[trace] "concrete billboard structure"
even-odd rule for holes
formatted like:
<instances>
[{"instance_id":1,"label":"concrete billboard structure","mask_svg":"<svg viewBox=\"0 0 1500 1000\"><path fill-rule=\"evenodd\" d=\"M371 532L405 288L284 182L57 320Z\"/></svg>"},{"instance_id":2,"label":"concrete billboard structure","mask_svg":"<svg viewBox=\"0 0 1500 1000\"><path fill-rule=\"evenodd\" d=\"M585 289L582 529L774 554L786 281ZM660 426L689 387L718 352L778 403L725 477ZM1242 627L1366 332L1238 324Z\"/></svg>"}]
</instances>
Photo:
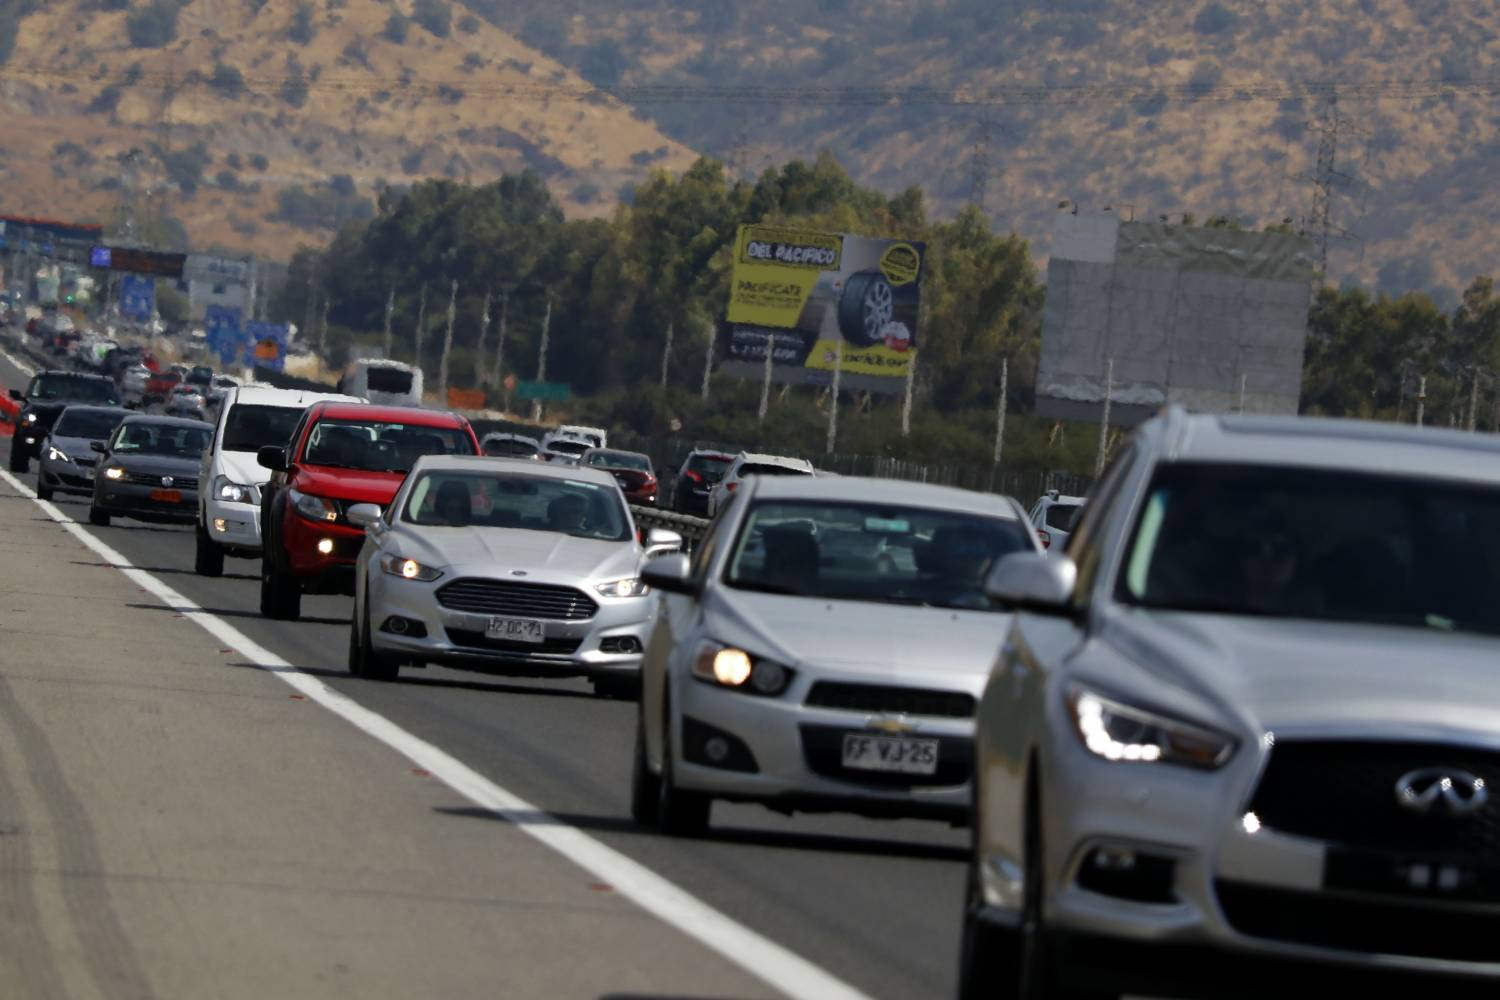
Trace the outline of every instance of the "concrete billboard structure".
<instances>
[{"instance_id":1,"label":"concrete billboard structure","mask_svg":"<svg viewBox=\"0 0 1500 1000\"><path fill-rule=\"evenodd\" d=\"M1246 412L1295 414L1298 409L1314 260L1313 242L1301 236L1120 221L1112 215L1076 216L1069 213L1058 217L1050 262L1037 383L1037 412L1055 419L1099 420L1112 359L1111 423L1130 426L1147 419L1165 404L1176 403L1199 412L1231 412L1243 408Z\"/></svg>"}]
</instances>

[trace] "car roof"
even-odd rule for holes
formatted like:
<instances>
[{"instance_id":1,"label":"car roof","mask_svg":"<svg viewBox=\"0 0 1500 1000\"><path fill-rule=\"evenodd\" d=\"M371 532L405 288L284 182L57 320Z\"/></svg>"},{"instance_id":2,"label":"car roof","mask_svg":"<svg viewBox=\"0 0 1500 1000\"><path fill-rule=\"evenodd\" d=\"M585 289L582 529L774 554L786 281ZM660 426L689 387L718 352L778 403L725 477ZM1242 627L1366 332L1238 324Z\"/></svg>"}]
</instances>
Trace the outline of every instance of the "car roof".
<instances>
[{"instance_id":1,"label":"car roof","mask_svg":"<svg viewBox=\"0 0 1500 1000\"><path fill-rule=\"evenodd\" d=\"M790 468L812 470L812 463L804 459L760 453L741 452L734 458L745 463L750 463L780 466Z\"/></svg>"},{"instance_id":2,"label":"car roof","mask_svg":"<svg viewBox=\"0 0 1500 1000\"><path fill-rule=\"evenodd\" d=\"M606 471L580 466L560 466L532 461L521 462L508 458L493 456L439 455L429 455L418 458L411 472L425 471L503 471L511 474L589 482L613 487L617 485L613 475Z\"/></svg>"},{"instance_id":3,"label":"car roof","mask_svg":"<svg viewBox=\"0 0 1500 1000\"><path fill-rule=\"evenodd\" d=\"M68 376L75 379L102 381L113 381L107 376L102 374L94 373L73 371L65 369L47 369L36 372L36 376L55 375Z\"/></svg>"},{"instance_id":4,"label":"car roof","mask_svg":"<svg viewBox=\"0 0 1500 1000\"><path fill-rule=\"evenodd\" d=\"M318 402L326 400L363 405L358 397L316 390L294 389L287 389L261 384L241 385L234 389L233 402L255 405L304 408Z\"/></svg>"},{"instance_id":5,"label":"car roof","mask_svg":"<svg viewBox=\"0 0 1500 1000\"><path fill-rule=\"evenodd\" d=\"M93 412L116 413L120 412L135 413L125 407L94 404L75 404L67 405L63 412Z\"/></svg>"},{"instance_id":6,"label":"car roof","mask_svg":"<svg viewBox=\"0 0 1500 1000\"><path fill-rule=\"evenodd\" d=\"M1421 478L1454 479L1500 483L1500 437L1445 428L1425 428L1385 422L1337 418L1254 415L1191 415L1174 408L1158 419L1148 433L1160 435L1164 461L1290 466L1374 473L1392 473Z\"/></svg>"},{"instance_id":7,"label":"car roof","mask_svg":"<svg viewBox=\"0 0 1500 1000\"><path fill-rule=\"evenodd\" d=\"M510 432L492 431L482 436L482 441L504 440L523 441L534 445L539 444L539 440L528 435Z\"/></svg>"},{"instance_id":8,"label":"car roof","mask_svg":"<svg viewBox=\"0 0 1500 1000\"><path fill-rule=\"evenodd\" d=\"M650 462L650 456L645 453L614 448L599 448L595 447L583 453L583 458L595 454L621 456L628 456L638 458L643 458Z\"/></svg>"},{"instance_id":9,"label":"car roof","mask_svg":"<svg viewBox=\"0 0 1500 1000\"><path fill-rule=\"evenodd\" d=\"M437 428L457 428L466 426L467 421L459 414L444 410L434 410L403 406L377 406L366 403L326 402L321 404L319 418L346 419L398 423Z\"/></svg>"},{"instance_id":10,"label":"car roof","mask_svg":"<svg viewBox=\"0 0 1500 1000\"><path fill-rule=\"evenodd\" d=\"M205 421L154 414L140 414L136 413L126 418L121 424L158 424L166 426L179 426L212 430L214 425Z\"/></svg>"},{"instance_id":11,"label":"car roof","mask_svg":"<svg viewBox=\"0 0 1500 1000\"><path fill-rule=\"evenodd\" d=\"M1062 495L1060 494L1056 496L1044 495L1041 499L1041 503L1046 506L1078 506L1083 505L1086 501L1086 497L1078 496Z\"/></svg>"},{"instance_id":12,"label":"car roof","mask_svg":"<svg viewBox=\"0 0 1500 1000\"><path fill-rule=\"evenodd\" d=\"M1020 516L1014 501L1000 494L983 493L946 486L902 480L847 476L829 478L786 476L756 477L753 495L756 500L805 500L839 502L884 503L901 506L938 509L1018 520Z\"/></svg>"}]
</instances>

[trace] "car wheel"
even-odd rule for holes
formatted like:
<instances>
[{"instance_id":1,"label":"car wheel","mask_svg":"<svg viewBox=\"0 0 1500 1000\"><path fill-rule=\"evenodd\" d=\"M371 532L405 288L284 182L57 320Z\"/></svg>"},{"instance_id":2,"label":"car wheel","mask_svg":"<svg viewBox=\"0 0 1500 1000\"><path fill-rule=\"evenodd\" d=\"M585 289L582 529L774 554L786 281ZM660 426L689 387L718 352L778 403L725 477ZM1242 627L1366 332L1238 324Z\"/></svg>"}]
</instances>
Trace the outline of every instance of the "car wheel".
<instances>
[{"instance_id":1,"label":"car wheel","mask_svg":"<svg viewBox=\"0 0 1500 1000\"><path fill-rule=\"evenodd\" d=\"M711 796L683 790L676 786L673 775L671 738L670 707L664 705L663 761L661 774L658 779L657 824L661 831L672 836L699 836L707 830L712 802Z\"/></svg>"},{"instance_id":2,"label":"car wheel","mask_svg":"<svg viewBox=\"0 0 1500 1000\"><path fill-rule=\"evenodd\" d=\"M377 652L371 643L369 608L367 602L362 615L357 615L358 640L351 633L351 663L350 672L365 679L379 681L395 681L399 678L400 661L393 657ZM351 632L357 626L351 623Z\"/></svg>"},{"instance_id":3,"label":"car wheel","mask_svg":"<svg viewBox=\"0 0 1500 1000\"><path fill-rule=\"evenodd\" d=\"M26 473L29 469L29 457L22 451L18 445L13 445L9 459L9 471L16 473Z\"/></svg>"},{"instance_id":4,"label":"car wheel","mask_svg":"<svg viewBox=\"0 0 1500 1000\"><path fill-rule=\"evenodd\" d=\"M970 863L967 881L965 910L961 935L959 973L958 1000L994 1000L1017 995L1019 948L1019 935L1015 929L997 927L983 921L980 916L983 903L977 855Z\"/></svg>"},{"instance_id":5,"label":"car wheel","mask_svg":"<svg viewBox=\"0 0 1500 1000\"><path fill-rule=\"evenodd\" d=\"M597 677L591 681L593 692L597 697L621 700L634 700L638 695L640 684L638 678L632 677Z\"/></svg>"},{"instance_id":6,"label":"car wheel","mask_svg":"<svg viewBox=\"0 0 1500 1000\"><path fill-rule=\"evenodd\" d=\"M885 326L892 320L894 308L894 295L889 281L879 271L865 271L851 276L846 283L840 298L837 312L840 331L846 340L858 346L866 347L881 343Z\"/></svg>"},{"instance_id":7,"label":"car wheel","mask_svg":"<svg viewBox=\"0 0 1500 1000\"><path fill-rule=\"evenodd\" d=\"M47 486L39 477L36 493L38 499L46 501L50 501L54 497L54 492L52 488Z\"/></svg>"},{"instance_id":8,"label":"car wheel","mask_svg":"<svg viewBox=\"0 0 1500 1000\"><path fill-rule=\"evenodd\" d=\"M289 574L278 572L274 566L271 555L268 550L262 557L260 600L260 611L265 617L281 620L296 620L300 617L301 593L299 580Z\"/></svg>"},{"instance_id":9,"label":"car wheel","mask_svg":"<svg viewBox=\"0 0 1500 1000\"><path fill-rule=\"evenodd\" d=\"M631 794L631 816L640 825L653 826L658 822L658 804L660 793L660 779L650 772L646 749L644 709L637 713L637 726L632 773Z\"/></svg>"},{"instance_id":10,"label":"car wheel","mask_svg":"<svg viewBox=\"0 0 1500 1000\"><path fill-rule=\"evenodd\" d=\"M223 575L225 556L224 550L210 538L204 526L200 520L195 533L195 561L194 566L196 574L208 577L219 577Z\"/></svg>"},{"instance_id":11,"label":"car wheel","mask_svg":"<svg viewBox=\"0 0 1500 1000\"><path fill-rule=\"evenodd\" d=\"M97 505L91 504L89 510L88 519L90 524L95 526L106 527L110 525L110 514L100 509Z\"/></svg>"}]
</instances>

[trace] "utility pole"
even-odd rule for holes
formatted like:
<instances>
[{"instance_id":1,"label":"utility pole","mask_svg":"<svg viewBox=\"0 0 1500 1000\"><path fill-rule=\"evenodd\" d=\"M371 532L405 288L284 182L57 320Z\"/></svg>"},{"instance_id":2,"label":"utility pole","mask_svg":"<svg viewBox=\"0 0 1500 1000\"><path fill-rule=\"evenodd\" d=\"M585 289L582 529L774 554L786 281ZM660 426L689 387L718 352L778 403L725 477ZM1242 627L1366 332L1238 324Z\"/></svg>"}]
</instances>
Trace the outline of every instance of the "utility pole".
<instances>
[{"instance_id":1,"label":"utility pole","mask_svg":"<svg viewBox=\"0 0 1500 1000\"><path fill-rule=\"evenodd\" d=\"M390 287L384 313L383 346L383 353L387 360L391 358L393 349L392 338L392 326L394 307L394 287Z\"/></svg>"},{"instance_id":2,"label":"utility pole","mask_svg":"<svg viewBox=\"0 0 1500 1000\"><path fill-rule=\"evenodd\" d=\"M478 339L476 360L474 369L476 385L483 386L487 383L486 372L486 344L491 318L491 290L487 288L485 294L482 308L481 327Z\"/></svg>"},{"instance_id":3,"label":"utility pole","mask_svg":"<svg viewBox=\"0 0 1500 1000\"><path fill-rule=\"evenodd\" d=\"M832 455L836 446L837 425L843 354L843 342L841 338L838 342L830 401L829 419L826 450L826 454Z\"/></svg>"},{"instance_id":4,"label":"utility pole","mask_svg":"<svg viewBox=\"0 0 1500 1000\"><path fill-rule=\"evenodd\" d=\"M1328 95L1322 118L1308 127L1320 136L1315 169L1312 179L1313 193L1306 227L1316 244L1319 276L1326 278L1330 240L1350 238L1351 234L1334 222L1334 200L1337 192L1353 183L1355 179L1337 167L1341 139L1351 133L1364 134L1350 118L1340 116L1337 93Z\"/></svg>"},{"instance_id":5,"label":"utility pole","mask_svg":"<svg viewBox=\"0 0 1500 1000\"><path fill-rule=\"evenodd\" d=\"M1008 356L1002 359L1002 368L998 407L997 424L993 457L993 465L997 470L1001 463L1003 451L1003 439L1006 417L1008 386Z\"/></svg>"},{"instance_id":6,"label":"utility pole","mask_svg":"<svg viewBox=\"0 0 1500 1000\"><path fill-rule=\"evenodd\" d=\"M908 368L905 381L904 396L901 414L901 431L903 438L910 436L910 422L912 409L916 363L916 358L914 354L908 361Z\"/></svg>"},{"instance_id":7,"label":"utility pole","mask_svg":"<svg viewBox=\"0 0 1500 1000\"><path fill-rule=\"evenodd\" d=\"M1476 431L1477 421L1477 413L1479 370L1476 365L1472 372L1471 388L1466 425L1467 432L1473 433Z\"/></svg>"},{"instance_id":8,"label":"utility pole","mask_svg":"<svg viewBox=\"0 0 1500 1000\"><path fill-rule=\"evenodd\" d=\"M321 319L317 344L317 351L326 364L329 360L326 352L327 346L329 302L325 295L322 302Z\"/></svg>"},{"instance_id":9,"label":"utility pole","mask_svg":"<svg viewBox=\"0 0 1500 1000\"><path fill-rule=\"evenodd\" d=\"M1106 461L1107 440L1112 397L1113 357L1107 360L1105 387L1101 417L1099 443L1096 461L1095 475L1096 481L1103 473Z\"/></svg>"},{"instance_id":10,"label":"utility pole","mask_svg":"<svg viewBox=\"0 0 1500 1000\"><path fill-rule=\"evenodd\" d=\"M1238 402L1237 412L1242 416L1245 411L1247 375L1243 372L1240 378Z\"/></svg>"},{"instance_id":11,"label":"utility pole","mask_svg":"<svg viewBox=\"0 0 1500 1000\"><path fill-rule=\"evenodd\" d=\"M1424 375L1419 377L1419 381L1417 398L1416 421L1416 426L1423 427L1424 419L1426 392L1426 376Z\"/></svg>"},{"instance_id":12,"label":"utility pole","mask_svg":"<svg viewBox=\"0 0 1500 1000\"><path fill-rule=\"evenodd\" d=\"M762 390L758 410L758 423L763 423L768 412L769 400L773 376L775 339L773 331L767 330L763 380Z\"/></svg>"},{"instance_id":13,"label":"utility pole","mask_svg":"<svg viewBox=\"0 0 1500 1000\"><path fill-rule=\"evenodd\" d=\"M968 205L979 209L981 213L986 213L988 182L991 171L990 147L991 143L992 121L987 107L981 111L981 116L976 129L976 136L971 154Z\"/></svg>"},{"instance_id":14,"label":"utility pole","mask_svg":"<svg viewBox=\"0 0 1500 1000\"><path fill-rule=\"evenodd\" d=\"M663 391L667 388L668 381L669 363L673 346L674 332L674 323L669 322L666 334L660 373L660 386Z\"/></svg>"},{"instance_id":15,"label":"utility pole","mask_svg":"<svg viewBox=\"0 0 1500 1000\"><path fill-rule=\"evenodd\" d=\"M453 279L450 284L450 296L446 317L446 328L440 357L438 387L440 405L447 405L449 378L449 356L451 351L456 313L456 294L459 283Z\"/></svg>"},{"instance_id":16,"label":"utility pole","mask_svg":"<svg viewBox=\"0 0 1500 1000\"><path fill-rule=\"evenodd\" d=\"M550 318L552 307L552 298L549 290L546 299L546 308L542 326L537 375L537 383L544 383L546 378L546 367L550 336ZM537 423L542 419L543 405L541 399L534 399L531 418L533 423Z\"/></svg>"},{"instance_id":17,"label":"utility pole","mask_svg":"<svg viewBox=\"0 0 1500 1000\"><path fill-rule=\"evenodd\" d=\"M710 379L712 368L715 340L715 330L711 321L708 325L708 333L700 392L701 399L708 400L710 393Z\"/></svg>"},{"instance_id":18,"label":"utility pole","mask_svg":"<svg viewBox=\"0 0 1500 1000\"><path fill-rule=\"evenodd\" d=\"M492 375L491 384L502 384L502 364L507 328L508 288L502 288L501 307L497 337L497 343ZM508 390L505 397L508 406Z\"/></svg>"}]
</instances>

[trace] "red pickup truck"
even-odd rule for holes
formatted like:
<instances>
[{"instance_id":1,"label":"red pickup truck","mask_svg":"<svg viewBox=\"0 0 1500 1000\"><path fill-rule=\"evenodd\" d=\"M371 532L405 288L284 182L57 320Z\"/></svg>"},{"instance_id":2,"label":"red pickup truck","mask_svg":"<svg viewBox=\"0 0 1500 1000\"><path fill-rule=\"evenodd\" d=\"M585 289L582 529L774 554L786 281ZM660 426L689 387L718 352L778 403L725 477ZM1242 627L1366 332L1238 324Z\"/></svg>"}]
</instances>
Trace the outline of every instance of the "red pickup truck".
<instances>
[{"instance_id":1,"label":"red pickup truck","mask_svg":"<svg viewBox=\"0 0 1500 1000\"><path fill-rule=\"evenodd\" d=\"M302 593L353 593L354 565L365 538L365 530L347 522L348 509L359 502L388 506L417 457L430 454L479 455L478 441L468 421L458 414L405 407L381 407L355 403L319 402L305 410L287 445L262 447L256 455L259 463L273 472L261 498L262 554L260 610L268 618L294 620L300 617Z\"/></svg>"},{"instance_id":2,"label":"red pickup truck","mask_svg":"<svg viewBox=\"0 0 1500 1000\"><path fill-rule=\"evenodd\" d=\"M144 404L164 402L174 389L183 379L182 372L170 369L154 372L147 382L144 392Z\"/></svg>"}]
</instances>

